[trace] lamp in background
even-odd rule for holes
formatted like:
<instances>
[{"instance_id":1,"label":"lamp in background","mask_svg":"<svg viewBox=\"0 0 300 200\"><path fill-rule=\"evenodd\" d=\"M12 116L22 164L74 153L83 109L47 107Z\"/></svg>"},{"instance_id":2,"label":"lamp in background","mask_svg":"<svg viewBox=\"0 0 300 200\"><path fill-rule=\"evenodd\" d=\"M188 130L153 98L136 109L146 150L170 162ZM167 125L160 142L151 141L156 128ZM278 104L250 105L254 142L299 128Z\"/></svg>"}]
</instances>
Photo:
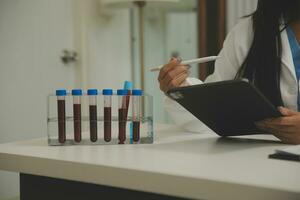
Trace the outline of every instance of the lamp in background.
<instances>
[{"instance_id":1,"label":"lamp in background","mask_svg":"<svg viewBox=\"0 0 300 200\"><path fill-rule=\"evenodd\" d=\"M133 8L135 5L138 9L138 14L139 32L138 30L139 36L139 51L140 71L141 89L145 91L145 49L144 42L145 44L144 35L144 10L145 6L149 7L160 8L169 8L175 5L173 3L177 3L181 0L102 0L101 2L104 7L115 8Z\"/></svg>"}]
</instances>

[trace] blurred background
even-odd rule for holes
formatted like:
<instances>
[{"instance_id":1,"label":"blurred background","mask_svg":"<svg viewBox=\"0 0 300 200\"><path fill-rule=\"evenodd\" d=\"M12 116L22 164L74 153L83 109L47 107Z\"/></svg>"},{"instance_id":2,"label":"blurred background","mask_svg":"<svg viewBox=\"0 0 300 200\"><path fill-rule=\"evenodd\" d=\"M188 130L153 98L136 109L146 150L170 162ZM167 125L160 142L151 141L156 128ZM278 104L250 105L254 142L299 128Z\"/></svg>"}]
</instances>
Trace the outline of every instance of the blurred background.
<instances>
[{"instance_id":1,"label":"blurred background","mask_svg":"<svg viewBox=\"0 0 300 200\"><path fill-rule=\"evenodd\" d=\"M164 109L163 104L164 95L160 92L157 77L158 73L149 73L149 67L165 63L173 56L187 59L218 54L228 31L236 24L241 17L251 14L256 8L257 0L149 0L145 1L123 0L0 0L0 89L1 93L0 104L0 143L46 136L46 96L59 88L71 89L76 88L112 88L117 89L122 87L125 80L133 81L135 87L141 88L154 97L154 122L159 123L171 123ZM0 199L10 199L18 196L19 192L18 179L18 174L0 171ZM203 79L213 71L213 64L193 66L191 76Z\"/></svg>"}]
</instances>

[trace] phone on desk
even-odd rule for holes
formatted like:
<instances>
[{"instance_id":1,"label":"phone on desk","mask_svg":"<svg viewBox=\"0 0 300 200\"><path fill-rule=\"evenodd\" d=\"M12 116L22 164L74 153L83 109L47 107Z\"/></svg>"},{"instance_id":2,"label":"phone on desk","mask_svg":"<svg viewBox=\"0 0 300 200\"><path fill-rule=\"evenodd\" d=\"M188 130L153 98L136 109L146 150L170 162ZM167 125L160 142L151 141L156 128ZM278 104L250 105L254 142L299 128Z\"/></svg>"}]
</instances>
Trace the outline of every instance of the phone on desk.
<instances>
[{"instance_id":1,"label":"phone on desk","mask_svg":"<svg viewBox=\"0 0 300 200\"><path fill-rule=\"evenodd\" d=\"M255 125L255 122L263 120L267 118L276 118L282 116L275 106L254 86L247 81L243 80L234 80L230 81L224 81L197 85L177 88L172 89L167 92L170 97L181 105L220 136L231 136L255 134L261 134L262 132L257 129Z\"/></svg>"}]
</instances>

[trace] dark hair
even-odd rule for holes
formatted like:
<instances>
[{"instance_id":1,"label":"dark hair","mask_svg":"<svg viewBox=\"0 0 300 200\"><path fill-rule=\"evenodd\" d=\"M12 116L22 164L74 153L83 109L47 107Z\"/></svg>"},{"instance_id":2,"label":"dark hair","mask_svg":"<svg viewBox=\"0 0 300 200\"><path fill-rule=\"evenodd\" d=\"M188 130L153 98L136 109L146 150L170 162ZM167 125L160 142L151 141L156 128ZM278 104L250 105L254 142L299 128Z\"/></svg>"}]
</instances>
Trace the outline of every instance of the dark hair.
<instances>
[{"instance_id":1,"label":"dark hair","mask_svg":"<svg viewBox=\"0 0 300 200\"><path fill-rule=\"evenodd\" d=\"M299 19L300 0L258 0L257 10L251 16L253 20L253 24L254 36L252 44L248 54L244 62L237 73L236 78L246 78L256 86L275 106L279 106L283 105L280 88L281 57L282 53L281 35L279 34L283 31L279 28L282 21L286 24L283 29L284 30L287 25Z\"/></svg>"}]
</instances>

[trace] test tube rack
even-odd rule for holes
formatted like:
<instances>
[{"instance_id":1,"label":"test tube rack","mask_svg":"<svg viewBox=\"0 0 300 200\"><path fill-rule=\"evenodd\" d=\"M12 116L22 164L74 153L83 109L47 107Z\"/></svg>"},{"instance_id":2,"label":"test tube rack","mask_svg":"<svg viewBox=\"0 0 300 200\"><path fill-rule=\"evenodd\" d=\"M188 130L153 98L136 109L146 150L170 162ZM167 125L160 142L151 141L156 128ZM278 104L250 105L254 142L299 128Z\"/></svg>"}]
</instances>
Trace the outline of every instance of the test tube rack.
<instances>
[{"instance_id":1,"label":"test tube rack","mask_svg":"<svg viewBox=\"0 0 300 200\"><path fill-rule=\"evenodd\" d=\"M126 120L123 124L125 127L125 138L124 142L120 142L120 125L118 105L119 96L115 94L111 95L111 110L110 123L103 123L108 121L104 116L104 95L100 94L96 96L96 119L91 119L90 111L90 96L85 93L82 94L80 103L81 107L80 112L81 116L79 121L77 117L74 117L74 99L71 93L66 93L64 100L65 117L63 120L59 119L58 108L58 100L56 95L49 95L47 99L47 127L48 145L52 146L83 145L105 145L128 144L152 144L154 139L153 126L153 99L151 95L145 94L140 96L142 104L141 103L141 108L139 132L139 141L133 141L133 122L132 107L133 109L132 100L132 96L128 95L129 99L128 112ZM109 128L111 131L111 135L110 139L105 138L105 133ZM64 126L64 135L62 138L59 131ZM80 128L78 131L78 125Z\"/></svg>"}]
</instances>

